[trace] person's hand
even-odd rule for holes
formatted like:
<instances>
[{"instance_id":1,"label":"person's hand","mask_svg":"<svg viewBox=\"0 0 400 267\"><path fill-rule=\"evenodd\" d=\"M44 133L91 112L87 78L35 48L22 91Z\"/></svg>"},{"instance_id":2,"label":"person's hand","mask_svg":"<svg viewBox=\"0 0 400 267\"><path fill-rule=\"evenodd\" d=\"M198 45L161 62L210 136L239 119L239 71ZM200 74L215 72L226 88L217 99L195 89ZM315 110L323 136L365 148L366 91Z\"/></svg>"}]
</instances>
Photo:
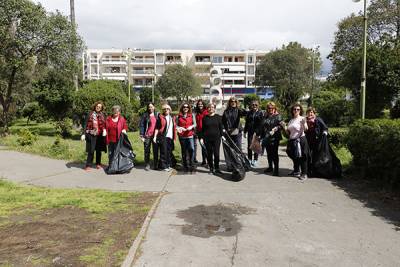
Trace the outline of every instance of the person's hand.
<instances>
[{"instance_id":1,"label":"person's hand","mask_svg":"<svg viewBox=\"0 0 400 267\"><path fill-rule=\"evenodd\" d=\"M328 134L328 132L327 131L323 131L323 135L327 136Z\"/></svg>"},{"instance_id":2,"label":"person's hand","mask_svg":"<svg viewBox=\"0 0 400 267\"><path fill-rule=\"evenodd\" d=\"M127 134L126 130L124 129L123 128L122 133Z\"/></svg>"},{"instance_id":3,"label":"person's hand","mask_svg":"<svg viewBox=\"0 0 400 267\"><path fill-rule=\"evenodd\" d=\"M84 134L82 135L81 136L81 141L85 141L86 137L85 139L85 134Z\"/></svg>"},{"instance_id":4,"label":"person's hand","mask_svg":"<svg viewBox=\"0 0 400 267\"><path fill-rule=\"evenodd\" d=\"M146 139L142 136L140 136L141 141L144 142L145 140Z\"/></svg>"},{"instance_id":5,"label":"person's hand","mask_svg":"<svg viewBox=\"0 0 400 267\"><path fill-rule=\"evenodd\" d=\"M189 126L186 130L188 130L188 131L193 129L194 127L194 125Z\"/></svg>"},{"instance_id":6,"label":"person's hand","mask_svg":"<svg viewBox=\"0 0 400 267\"><path fill-rule=\"evenodd\" d=\"M283 121L281 121L280 124L282 128L285 128L286 126L285 122Z\"/></svg>"},{"instance_id":7,"label":"person's hand","mask_svg":"<svg viewBox=\"0 0 400 267\"><path fill-rule=\"evenodd\" d=\"M158 137L154 136L153 141L153 143L157 143L157 138Z\"/></svg>"},{"instance_id":8,"label":"person's hand","mask_svg":"<svg viewBox=\"0 0 400 267\"><path fill-rule=\"evenodd\" d=\"M102 135L104 138L107 134L107 133L106 129L103 129Z\"/></svg>"},{"instance_id":9,"label":"person's hand","mask_svg":"<svg viewBox=\"0 0 400 267\"><path fill-rule=\"evenodd\" d=\"M203 145L204 145L204 139L199 139L200 144Z\"/></svg>"},{"instance_id":10,"label":"person's hand","mask_svg":"<svg viewBox=\"0 0 400 267\"><path fill-rule=\"evenodd\" d=\"M270 136L274 135L275 131L273 130L272 129L269 133Z\"/></svg>"},{"instance_id":11,"label":"person's hand","mask_svg":"<svg viewBox=\"0 0 400 267\"><path fill-rule=\"evenodd\" d=\"M178 127L176 128L178 133L182 133L183 129L182 131L183 128L182 127Z\"/></svg>"},{"instance_id":12,"label":"person's hand","mask_svg":"<svg viewBox=\"0 0 400 267\"><path fill-rule=\"evenodd\" d=\"M226 138L223 136L221 137L223 141L226 141Z\"/></svg>"}]
</instances>

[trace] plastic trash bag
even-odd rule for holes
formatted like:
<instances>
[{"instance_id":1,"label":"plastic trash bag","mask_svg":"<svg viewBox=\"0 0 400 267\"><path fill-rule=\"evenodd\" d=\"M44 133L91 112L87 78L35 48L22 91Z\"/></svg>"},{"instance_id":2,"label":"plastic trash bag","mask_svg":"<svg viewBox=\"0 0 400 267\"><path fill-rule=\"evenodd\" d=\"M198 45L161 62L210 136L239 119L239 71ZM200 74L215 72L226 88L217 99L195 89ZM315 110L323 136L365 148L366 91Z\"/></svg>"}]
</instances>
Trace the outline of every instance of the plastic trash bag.
<instances>
[{"instance_id":1,"label":"plastic trash bag","mask_svg":"<svg viewBox=\"0 0 400 267\"><path fill-rule=\"evenodd\" d=\"M132 146L129 140L127 135L123 133L121 133L119 140L115 149L115 151L112 159L106 171L107 174L118 174L129 173L130 171L134 166L134 160L136 156L132 150Z\"/></svg>"},{"instance_id":2,"label":"plastic trash bag","mask_svg":"<svg viewBox=\"0 0 400 267\"><path fill-rule=\"evenodd\" d=\"M246 171L250 170L250 163L245 154L240 150L229 136L225 132L224 136L226 140L222 139L224 155L225 157L225 161L228 167L230 166L233 170L232 176L232 180L239 181L243 180L245 177Z\"/></svg>"},{"instance_id":3,"label":"plastic trash bag","mask_svg":"<svg viewBox=\"0 0 400 267\"><path fill-rule=\"evenodd\" d=\"M328 139L326 135L322 135L322 137L315 152L313 153L312 162L312 168L313 176L321 177L326 178L340 178L342 175L342 168L340 160L337 157L335 153L329 144Z\"/></svg>"},{"instance_id":4,"label":"plastic trash bag","mask_svg":"<svg viewBox=\"0 0 400 267\"><path fill-rule=\"evenodd\" d=\"M255 153L259 155L261 155L263 153L263 149L259 139L254 133L252 140L252 141L249 148L250 149Z\"/></svg>"}]
</instances>

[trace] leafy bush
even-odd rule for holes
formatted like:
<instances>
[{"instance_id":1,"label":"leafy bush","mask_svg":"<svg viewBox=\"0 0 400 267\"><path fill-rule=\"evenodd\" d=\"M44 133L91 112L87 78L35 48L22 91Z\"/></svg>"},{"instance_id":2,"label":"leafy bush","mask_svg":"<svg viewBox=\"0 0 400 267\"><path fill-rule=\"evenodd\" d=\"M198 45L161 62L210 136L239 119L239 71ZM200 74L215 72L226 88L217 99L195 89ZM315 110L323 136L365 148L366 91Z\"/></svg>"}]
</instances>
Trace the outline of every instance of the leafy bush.
<instances>
[{"instance_id":1,"label":"leafy bush","mask_svg":"<svg viewBox=\"0 0 400 267\"><path fill-rule=\"evenodd\" d=\"M137 131L139 128L140 117L139 113L132 113L130 117L129 115L129 120L127 117L127 122L129 130L132 131Z\"/></svg>"},{"instance_id":2,"label":"leafy bush","mask_svg":"<svg viewBox=\"0 0 400 267\"><path fill-rule=\"evenodd\" d=\"M98 80L96 81L91 81L85 84L83 88L76 92L75 97L75 112L81 120L90 110L93 104L97 101L103 101L105 108L105 114L111 114L111 110L112 106L117 105L121 106L121 114L127 117L132 113L132 106L128 99L127 95L124 92L123 83L116 81Z\"/></svg>"},{"instance_id":3,"label":"leafy bush","mask_svg":"<svg viewBox=\"0 0 400 267\"><path fill-rule=\"evenodd\" d=\"M244 107L245 108L250 107L252 101L259 101L260 103L260 97L256 94L248 94L246 95L245 96L243 101Z\"/></svg>"},{"instance_id":4,"label":"leafy bush","mask_svg":"<svg viewBox=\"0 0 400 267\"><path fill-rule=\"evenodd\" d=\"M328 136L330 143L338 147L340 147L345 146L347 134L348 134L348 128L329 128L329 134Z\"/></svg>"},{"instance_id":5,"label":"leafy bush","mask_svg":"<svg viewBox=\"0 0 400 267\"><path fill-rule=\"evenodd\" d=\"M399 99L397 100L396 100L395 104L390 110L390 116L392 119L396 119L400 118L400 99Z\"/></svg>"},{"instance_id":6,"label":"leafy bush","mask_svg":"<svg viewBox=\"0 0 400 267\"><path fill-rule=\"evenodd\" d=\"M63 140L58 137L57 136L54 142L51 146L51 148L49 151L49 152L51 156L63 155L67 155L69 152L69 148L67 144L62 141Z\"/></svg>"},{"instance_id":7,"label":"leafy bush","mask_svg":"<svg viewBox=\"0 0 400 267\"><path fill-rule=\"evenodd\" d=\"M343 88L336 88L332 86L327 86L327 88L322 89L319 93L315 95L314 100L314 106L316 109L318 114L328 125L337 127L340 126L348 125L353 122L356 115L353 101L346 100L346 90Z\"/></svg>"},{"instance_id":8,"label":"leafy bush","mask_svg":"<svg viewBox=\"0 0 400 267\"><path fill-rule=\"evenodd\" d=\"M364 178L379 180L382 186L395 190L400 191L400 120L368 120L358 121L351 126L346 139L348 147L353 156L353 162L355 167L361 170L361 176Z\"/></svg>"},{"instance_id":9,"label":"leafy bush","mask_svg":"<svg viewBox=\"0 0 400 267\"><path fill-rule=\"evenodd\" d=\"M17 141L19 145L23 146L27 146L31 145L37 140L37 136L27 129L21 129L18 134L18 136Z\"/></svg>"},{"instance_id":10,"label":"leafy bush","mask_svg":"<svg viewBox=\"0 0 400 267\"><path fill-rule=\"evenodd\" d=\"M56 122L56 132L61 136L64 138L67 138L72 136L73 123L72 119L68 118L66 118L62 120Z\"/></svg>"}]
</instances>

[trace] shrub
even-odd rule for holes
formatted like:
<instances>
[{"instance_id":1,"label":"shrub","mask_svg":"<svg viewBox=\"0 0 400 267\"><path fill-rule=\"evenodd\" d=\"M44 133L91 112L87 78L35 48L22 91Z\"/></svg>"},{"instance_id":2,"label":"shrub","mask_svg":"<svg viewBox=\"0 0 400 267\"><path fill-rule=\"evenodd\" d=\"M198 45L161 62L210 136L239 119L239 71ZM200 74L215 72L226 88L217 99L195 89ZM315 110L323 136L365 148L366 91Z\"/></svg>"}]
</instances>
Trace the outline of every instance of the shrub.
<instances>
[{"instance_id":1,"label":"shrub","mask_svg":"<svg viewBox=\"0 0 400 267\"><path fill-rule=\"evenodd\" d=\"M17 143L22 146L26 146L31 145L37 140L37 136L27 129L21 129L18 134Z\"/></svg>"},{"instance_id":2,"label":"shrub","mask_svg":"<svg viewBox=\"0 0 400 267\"><path fill-rule=\"evenodd\" d=\"M69 148L67 144L62 141L63 140L59 138L61 137L56 137L56 138L54 142L51 146L51 149L49 150L49 154L54 157L61 155L67 155L69 152Z\"/></svg>"},{"instance_id":3,"label":"shrub","mask_svg":"<svg viewBox=\"0 0 400 267\"><path fill-rule=\"evenodd\" d=\"M66 118L64 119L56 122L56 132L61 136L64 138L67 138L72 136L73 123L72 119L68 118Z\"/></svg>"},{"instance_id":4,"label":"shrub","mask_svg":"<svg viewBox=\"0 0 400 267\"><path fill-rule=\"evenodd\" d=\"M375 179L383 186L393 190L400 191L400 120L376 119L377 120L368 120L358 121L350 127L346 140L348 147L353 156L353 165L360 170L362 178Z\"/></svg>"},{"instance_id":5,"label":"shrub","mask_svg":"<svg viewBox=\"0 0 400 267\"><path fill-rule=\"evenodd\" d=\"M348 128L329 128L329 134L328 136L330 143L338 147L346 146L345 145L345 143L348 132Z\"/></svg>"},{"instance_id":6,"label":"shrub","mask_svg":"<svg viewBox=\"0 0 400 267\"><path fill-rule=\"evenodd\" d=\"M127 117L127 122L129 130L132 131L137 131L139 129L140 115L137 113L132 113L130 117L129 115L129 120Z\"/></svg>"}]
</instances>

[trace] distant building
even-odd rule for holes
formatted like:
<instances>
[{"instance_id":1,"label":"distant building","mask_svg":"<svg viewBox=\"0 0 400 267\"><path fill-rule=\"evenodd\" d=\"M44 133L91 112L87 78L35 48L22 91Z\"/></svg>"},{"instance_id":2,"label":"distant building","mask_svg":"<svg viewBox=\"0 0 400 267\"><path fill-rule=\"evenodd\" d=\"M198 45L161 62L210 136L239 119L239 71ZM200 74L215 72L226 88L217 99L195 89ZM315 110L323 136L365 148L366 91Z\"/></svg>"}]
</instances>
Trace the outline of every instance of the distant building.
<instances>
[{"instance_id":1,"label":"distant building","mask_svg":"<svg viewBox=\"0 0 400 267\"><path fill-rule=\"evenodd\" d=\"M127 81L128 77L128 69L131 75L131 82L134 89L139 90L144 87L152 86L157 79L162 76L167 66L173 64L181 64L191 66L194 70L196 75L201 77L202 85L205 97L209 96L210 82L210 68L221 68L222 76L222 87L225 100L232 95L240 98L247 94L258 93L254 84L256 68L261 59L268 51L250 50L237 51L215 50L179 50L157 49L152 50L140 49L89 49L84 52L82 57L83 65L83 77L88 80L99 79L106 79Z\"/></svg>"}]
</instances>

